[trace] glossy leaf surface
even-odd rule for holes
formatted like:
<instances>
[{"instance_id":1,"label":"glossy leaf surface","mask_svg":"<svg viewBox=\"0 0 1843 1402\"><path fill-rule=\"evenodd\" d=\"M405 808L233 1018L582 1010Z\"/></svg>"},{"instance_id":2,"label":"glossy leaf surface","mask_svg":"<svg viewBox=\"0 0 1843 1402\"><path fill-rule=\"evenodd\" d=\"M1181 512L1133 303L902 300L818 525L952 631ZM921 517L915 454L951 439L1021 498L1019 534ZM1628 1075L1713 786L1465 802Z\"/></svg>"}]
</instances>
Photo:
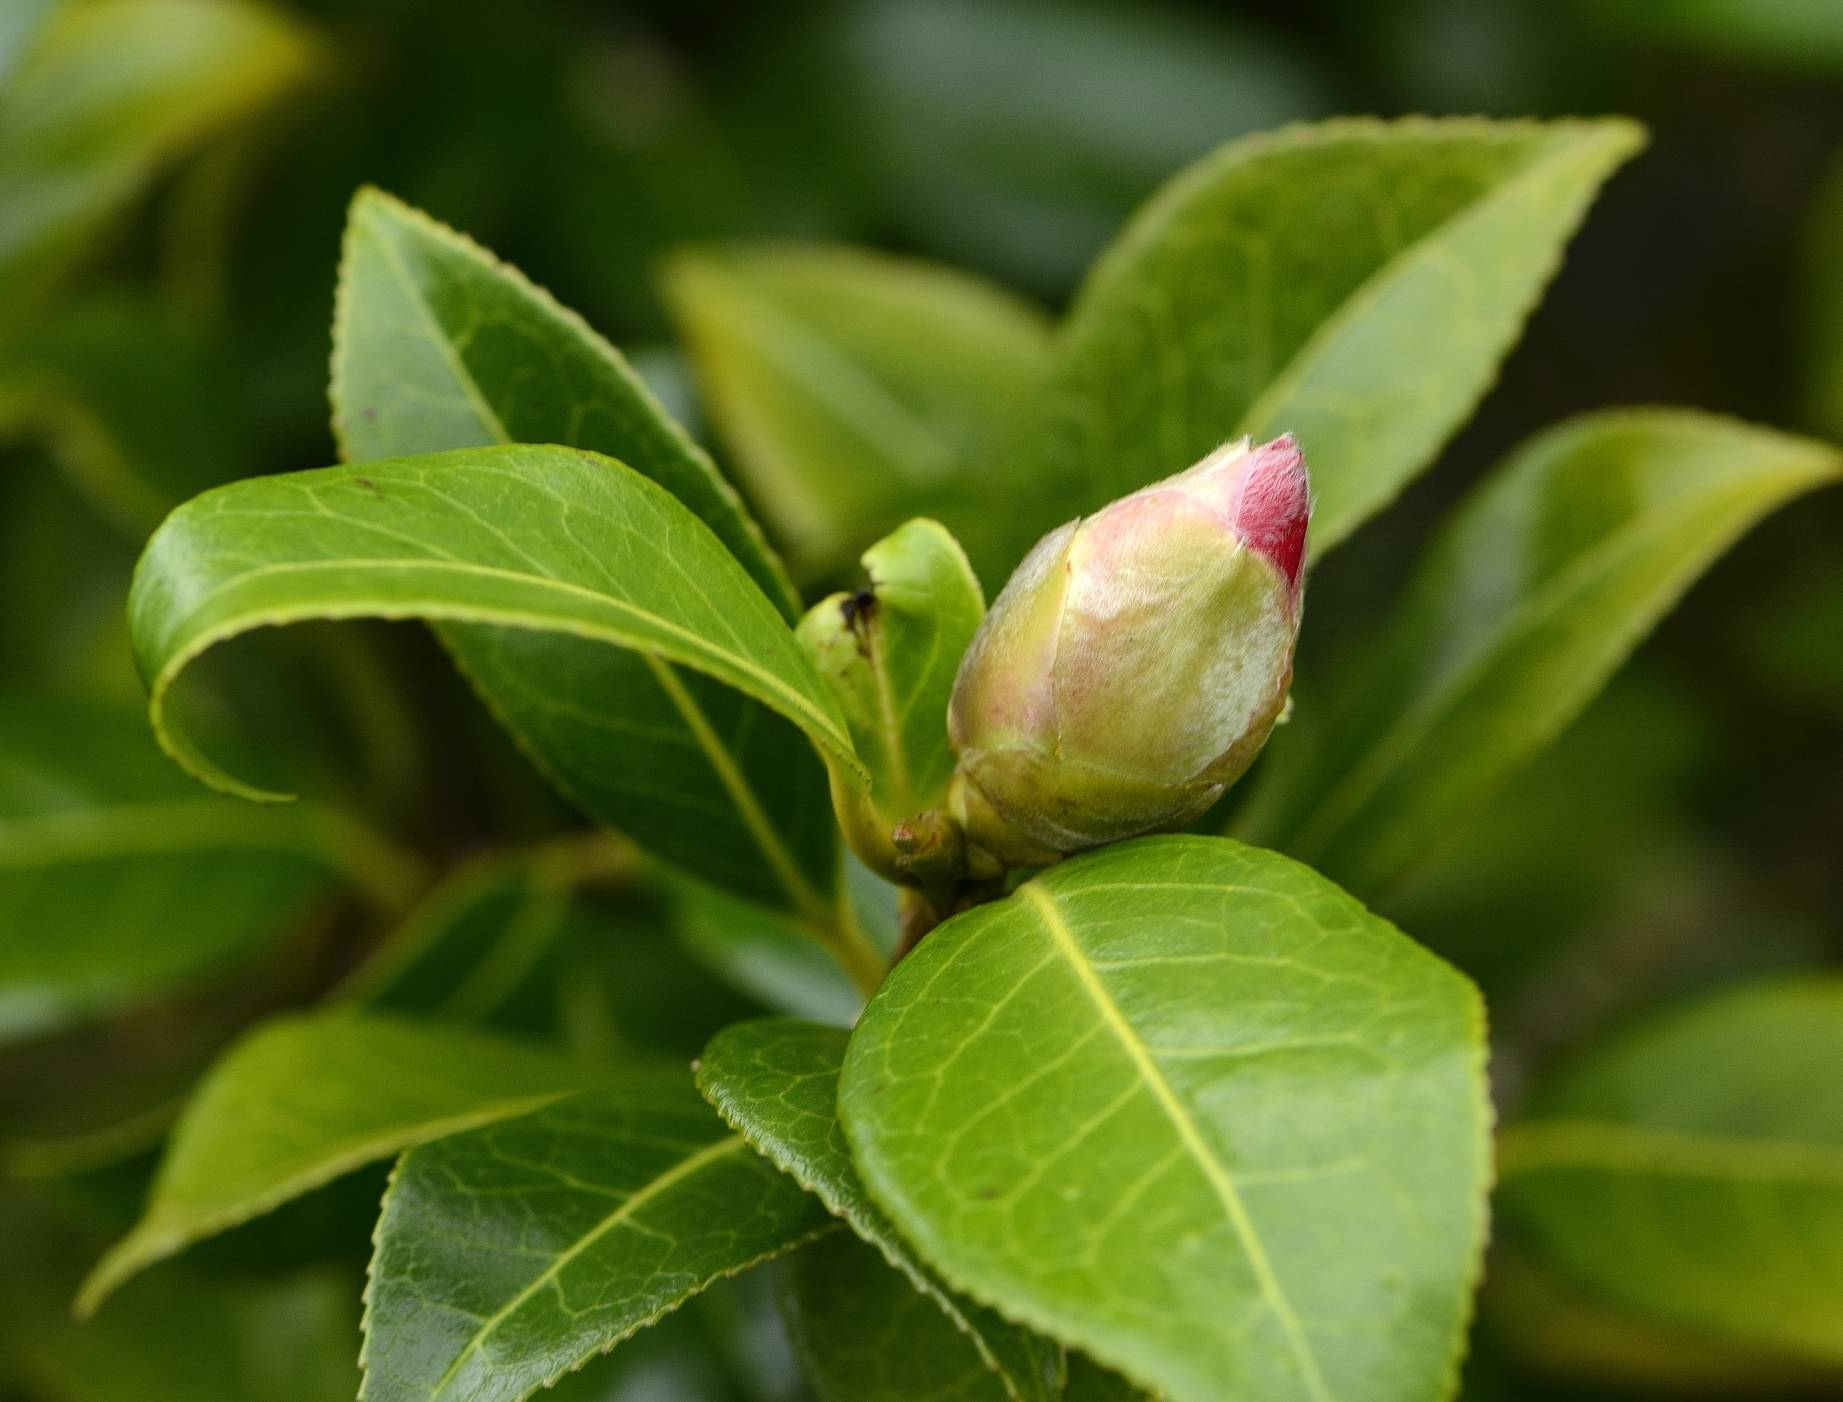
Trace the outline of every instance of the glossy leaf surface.
<instances>
[{"instance_id":1,"label":"glossy leaf surface","mask_svg":"<svg viewBox=\"0 0 1843 1402\"><path fill-rule=\"evenodd\" d=\"M1297 856L1361 893L1386 889L1450 828L1469 819L1500 783L1568 723L1696 577L1755 521L1799 494L1843 476L1843 456L1827 445L1686 411L1644 410L1589 415L1548 431L1514 454L1461 509L1429 551L1366 671L1335 686L1345 709L1319 718L1302 702L1295 729L1280 732L1247 835Z\"/></svg>"},{"instance_id":2,"label":"glossy leaf surface","mask_svg":"<svg viewBox=\"0 0 1843 1402\"><path fill-rule=\"evenodd\" d=\"M655 400L616 350L538 287L463 236L382 193L367 189L353 201L336 309L332 389L337 434L349 462L513 442L562 444L608 454L657 482L704 522L777 608L791 620L799 605L780 563L716 467ZM798 906L789 879L825 887L832 872L823 769L786 720L754 699L655 657L606 648L580 637L447 622L440 629L463 671L552 781L586 811L687 870L750 897Z\"/></svg>"},{"instance_id":3,"label":"glossy leaf surface","mask_svg":"<svg viewBox=\"0 0 1843 1402\"><path fill-rule=\"evenodd\" d=\"M657 658L655 673L689 725L710 721L667 664L679 664L751 696L798 726L850 776L858 772L838 708L772 605L702 523L648 478L595 454L556 447L501 446L245 481L199 497L170 517L146 548L130 599L131 628L157 734L194 773L229 791L264 797L220 770L172 728L165 713L166 690L188 661L209 646L260 626L318 618L412 618L502 625L501 643L514 653L527 635L567 635ZM823 812L784 832L738 782L730 794L761 849L723 863L728 874L820 910L814 873L832 865L832 840ZM661 788L653 840L669 820L682 840L709 843L715 862L731 854L710 836L718 811L695 793L673 814L672 771L662 760L645 777ZM592 701L597 679L566 676L562 684L580 684ZM728 753L715 736L706 758ZM768 874L750 859L774 857Z\"/></svg>"},{"instance_id":4,"label":"glossy leaf surface","mask_svg":"<svg viewBox=\"0 0 1843 1402\"><path fill-rule=\"evenodd\" d=\"M1626 121L1531 123L1412 119L1393 123L1345 119L1232 142L1170 180L1097 261L1060 333L1044 413L1029 446L1038 471L1021 545L1048 528L1192 464L1228 438L1294 433L1306 450L1316 501L1311 550L1321 558L1425 467L1485 392L1599 184L1639 145L1639 132Z\"/></svg>"},{"instance_id":5,"label":"glossy leaf surface","mask_svg":"<svg viewBox=\"0 0 1843 1402\"><path fill-rule=\"evenodd\" d=\"M1055 866L1006 899L949 920L899 965L854 1032L840 1085L840 1111L864 1182L925 1258L955 1285L1176 1400L1417 1402L1450 1387L1483 1242L1487 1160L1482 1009L1467 981L1317 875L1285 858L1218 839L1167 836L1124 843Z\"/></svg>"},{"instance_id":6,"label":"glossy leaf surface","mask_svg":"<svg viewBox=\"0 0 1843 1402\"><path fill-rule=\"evenodd\" d=\"M200 1084L175 1127L140 1221L99 1263L85 1284L78 1304L86 1313L131 1275L195 1242L259 1215L332 1179L418 1142L522 1111L607 1078L558 1056L483 1034L377 1014L319 1013L276 1019L253 1032L223 1056Z\"/></svg>"},{"instance_id":7,"label":"glossy leaf surface","mask_svg":"<svg viewBox=\"0 0 1843 1402\"><path fill-rule=\"evenodd\" d=\"M768 1019L732 1025L714 1037L697 1064L698 1086L726 1120L766 1156L839 1215L907 1281L901 1289L920 1295L964 1341L967 1354L993 1374L997 1395L1025 1399L1051 1398L1062 1366L1056 1347L947 1289L867 1194L853 1164L837 1110L839 1076L849 1039L846 1030L786 1019ZM878 1311L908 1317L911 1307L890 1284L855 1266L849 1256L834 1252L842 1269L865 1277L865 1288L878 1292ZM872 1363L854 1350L828 1364L837 1368L835 1389L844 1388L846 1378L865 1377ZM826 1312L844 1306L835 1299L813 1307ZM875 1329L898 1328L873 1321Z\"/></svg>"},{"instance_id":8,"label":"glossy leaf surface","mask_svg":"<svg viewBox=\"0 0 1843 1402\"><path fill-rule=\"evenodd\" d=\"M620 353L544 290L461 234L377 189L365 189L352 202L336 301L331 396L343 458L355 462L503 443L551 443L588 449L615 458L656 481L708 525L772 601L791 617L798 603L781 566L737 496L709 458L672 419Z\"/></svg>"},{"instance_id":9,"label":"glossy leaf surface","mask_svg":"<svg viewBox=\"0 0 1843 1402\"><path fill-rule=\"evenodd\" d=\"M366 1402L453 1399L486 1402L523 1398L607 1349L710 1284L807 1239L830 1221L822 1206L730 1132L679 1074L566 1099L531 1114L430 1144L405 1155L385 1199L371 1271L364 1352Z\"/></svg>"},{"instance_id":10,"label":"glossy leaf surface","mask_svg":"<svg viewBox=\"0 0 1843 1402\"><path fill-rule=\"evenodd\" d=\"M855 592L834 594L814 606L796 631L821 677L832 687L848 725L857 755L872 776L868 793L844 783L833 786L842 824L865 862L893 877L890 830L896 823L942 804L956 761L948 740L947 710L960 660L985 614L983 593L959 545L939 523L919 518L900 527L861 557L868 584Z\"/></svg>"},{"instance_id":11,"label":"glossy leaf surface","mask_svg":"<svg viewBox=\"0 0 1843 1402\"><path fill-rule=\"evenodd\" d=\"M1656 1019L1587 1052L1540 1091L1529 1112L1504 1132L1500 1154L1500 1208L1513 1238L1581 1288L1648 1318L1705 1332L1717 1340L1762 1346L1834 1365L1843 1362L1843 1053L1843 978L1813 974L1736 989Z\"/></svg>"}]
</instances>

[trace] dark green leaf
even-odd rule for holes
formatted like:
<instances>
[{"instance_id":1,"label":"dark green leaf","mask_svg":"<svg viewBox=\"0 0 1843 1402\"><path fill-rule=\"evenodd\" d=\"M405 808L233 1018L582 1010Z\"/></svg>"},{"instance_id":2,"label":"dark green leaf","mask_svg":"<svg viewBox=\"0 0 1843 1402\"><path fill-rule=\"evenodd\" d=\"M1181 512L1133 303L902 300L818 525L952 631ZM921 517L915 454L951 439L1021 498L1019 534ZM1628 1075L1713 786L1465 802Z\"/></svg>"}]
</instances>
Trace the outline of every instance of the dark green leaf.
<instances>
[{"instance_id":1,"label":"dark green leaf","mask_svg":"<svg viewBox=\"0 0 1843 1402\"><path fill-rule=\"evenodd\" d=\"M731 1377L704 1321L694 1311L678 1311L659 1320L609 1355L586 1363L580 1370L566 1375L540 1395L544 1402L757 1402L757 1395L741 1391Z\"/></svg>"},{"instance_id":2,"label":"dark green leaf","mask_svg":"<svg viewBox=\"0 0 1843 1402\"><path fill-rule=\"evenodd\" d=\"M1062 1396L1063 1402L1157 1402L1157 1395L1139 1389L1116 1373L1102 1367L1080 1353L1071 1352L1068 1358L1068 1377Z\"/></svg>"},{"instance_id":3,"label":"dark green leaf","mask_svg":"<svg viewBox=\"0 0 1843 1402\"><path fill-rule=\"evenodd\" d=\"M131 627L157 735L193 773L230 792L266 798L207 759L168 721L165 693L198 652L253 628L314 618L405 617L501 625L497 643L514 675L524 657L539 670L550 660L530 641L557 633L643 653L687 727L709 727L709 718L671 664L680 664L751 696L798 726L851 777L859 773L839 710L775 609L704 525L650 479L595 454L556 447L500 446L245 481L208 493L175 512L148 543L130 596ZM680 793L672 784L685 762L719 764L733 749L713 733L700 756L676 749L681 730L637 736L657 743L643 777L655 800L652 826L641 836L661 847L708 848L701 860L743 885L794 903L815 922L831 915L820 877L836 860L826 814L768 812L733 772L730 796L753 845L737 852L717 841L718 822L733 811L715 807L703 792ZM597 677L551 675L549 697L577 687L579 705L596 700ZM588 708L578 721L593 727L605 714ZM631 720L618 722L622 740L632 739ZM564 788L594 776L571 773Z\"/></svg>"},{"instance_id":4,"label":"dark green leaf","mask_svg":"<svg viewBox=\"0 0 1843 1402\"><path fill-rule=\"evenodd\" d=\"M87 1314L128 1277L199 1240L240 1224L339 1176L416 1143L530 1109L556 1096L607 1080L607 1075L548 1053L478 1033L375 1014L321 1013L274 1019L224 1054L196 1091L174 1131L141 1220L95 1267L79 1296L79 1309Z\"/></svg>"},{"instance_id":5,"label":"dark green leaf","mask_svg":"<svg viewBox=\"0 0 1843 1402\"><path fill-rule=\"evenodd\" d=\"M355 197L348 220L335 314L331 394L343 458L355 462L506 443L551 443L584 448L616 458L659 483L709 526L764 592L791 620L799 601L763 535L708 457L669 416L622 356L574 313L467 237L374 188Z\"/></svg>"},{"instance_id":6,"label":"dark green leaf","mask_svg":"<svg viewBox=\"0 0 1843 1402\"><path fill-rule=\"evenodd\" d=\"M1825 445L1686 411L1645 410L1589 415L1544 433L1511 457L1456 516L1429 552L1367 672L1336 685L1346 706L1334 715L1312 716L1308 696L1291 732L1276 735L1270 773L1245 831L1314 864L1362 893L1385 889L1567 724L1702 570L1760 517L1805 491L1843 476L1843 456Z\"/></svg>"},{"instance_id":7,"label":"dark green leaf","mask_svg":"<svg viewBox=\"0 0 1843 1402\"><path fill-rule=\"evenodd\" d=\"M808 1238L828 1224L822 1207L725 1128L680 1076L567 1099L530 1114L412 1150L401 1162L384 1203L371 1272L363 1356L365 1402L501 1401L523 1398L611 1347L722 1276L735 1274Z\"/></svg>"},{"instance_id":8,"label":"dark green leaf","mask_svg":"<svg viewBox=\"0 0 1843 1402\"><path fill-rule=\"evenodd\" d=\"M683 253L669 266L665 292L694 359L711 408L753 495L807 573L841 565L861 546L915 513L940 517L980 560L994 531L990 504L1002 481L1019 481L994 454L1039 379L1047 356L1048 332L1042 315L999 288L948 269L848 248L789 247Z\"/></svg>"},{"instance_id":9,"label":"dark green leaf","mask_svg":"<svg viewBox=\"0 0 1843 1402\"><path fill-rule=\"evenodd\" d=\"M868 1244L849 1234L835 1234L798 1251L780 1268L782 1312L808 1380L822 1402L1004 1402L1013 1395L951 1319Z\"/></svg>"},{"instance_id":10,"label":"dark green leaf","mask_svg":"<svg viewBox=\"0 0 1843 1402\"><path fill-rule=\"evenodd\" d=\"M1500 1206L1510 1228L1544 1266L1639 1316L1836 1365L1843 1362L1843 1104L1843 978L1812 975L1742 988L1668 1015L1584 1055L1540 1093L1530 1111L1503 1133L1500 1151Z\"/></svg>"},{"instance_id":11,"label":"dark green leaf","mask_svg":"<svg viewBox=\"0 0 1843 1402\"><path fill-rule=\"evenodd\" d=\"M1625 121L1540 123L1412 119L1393 123L1346 119L1232 142L1167 183L1095 265L1061 333L1044 413L1029 446L1041 477L1034 511L1020 513L1020 547L1049 527L1190 465L1228 438L1296 433L1311 466L1316 507L1310 545L1321 558L1426 466L1483 395L1598 186L1640 143L1638 130Z\"/></svg>"},{"instance_id":12,"label":"dark green leaf","mask_svg":"<svg viewBox=\"0 0 1843 1402\"><path fill-rule=\"evenodd\" d=\"M838 699L858 756L872 777L868 794L845 783L833 785L841 822L864 861L893 878L890 832L895 823L941 805L956 763L948 738L947 710L959 663L985 613L982 590L956 540L936 522L918 518L897 529L861 557L869 587L823 599L800 623L796 634Z\"/></svg>"},{"instance_id":13,"label":"dark green leaf","mask_svg":"<svg viewBox=\"0 0 1843 1402\"><path fill-rule=\"evenodd\" d=\"M296 22L265 6L240 0L104 0L100 3L62 5L38 30L0 97L0 300L8 312L4 333L14 333L109 225L166 164L213 133L247 117L301 82L317 61L314 42Z\"/></svg>"},{"instance_id":14,"label":"dark green leaf","mask_svg":"<svg viewBox=\"0 0 1843 1402\"><path fill-rule=\"evenodd\" d=\"M842 1217L906 1279L903 1291L920 1293L964 1340L967 1355L994 1373L998 1395L1026 1399L1054 1397L1052 1382L1062 1371L1057 1348L949 1291L915 1256L907 1242L868 1196L854 1168L837 1111L839 1075L849 1038L846 1031L785 1018L741 1023L717 1034L697 1064L698 1085L722 1116L768 1158ZM872 1279L867 1285L885 1292L881 1307L907 1314L907 1305L882 1282ZM863 1367L862 1359L839 1359L839 1368Z\"/></svg>"},{"instance_id":15,"label":"dark green leaf","mask_svg":"<svg viewBox=\"0 0 1843 1402\"><path fill-rule=\"evenodd\" d=\"M710 460L668 416L617 352L548 294L459 234L375 190L353 201L335 317L332 395L343 456L354 461L512 442L555 443L606 453L660 484L705 523L786 618L796 617L799 603L778 560ZM833 875L833 836L825 822L825 774L785 719L747 695L673 669L659 656L609 649L582 637L449 622L440 629L462 670L542 769L583 809L683 868L747 896L812 912L813 901L788 888L790 882L826 889Z\"/></svg>"},{"instance_id":16,"label":"dark green leaf","mask_svg":"<svg viewBox=\"0 0 1843 1402\"><path fill-rule=\"evenodd\" d=\"M977 908L938 927L892 974L851 1037L838 1103L864 1182L928 1262L952 1284L1179 1401L1421 1402L1451 1386L1483 1241L1488 1158L1482 1011L1468 982L1314 873L1280 856L1217 839L1166 836L1123 843L1053 867L1001 902Z\"/></svg>"},{"instance_id":17,"label":"dark green leaf","mask_svg":"<svg viewBox=\"0 0 1843 1402\"><path fill-rule=\"evenodd\" d=\"M407 897L417 877L413 865L333 810L313 803L283 812L260 812L199 790L160 757L137 710L59 699L0 696L0 1039L43 1030L201 979L274 940L345 879L387 905Z\"/></svg>"}]
</instances>

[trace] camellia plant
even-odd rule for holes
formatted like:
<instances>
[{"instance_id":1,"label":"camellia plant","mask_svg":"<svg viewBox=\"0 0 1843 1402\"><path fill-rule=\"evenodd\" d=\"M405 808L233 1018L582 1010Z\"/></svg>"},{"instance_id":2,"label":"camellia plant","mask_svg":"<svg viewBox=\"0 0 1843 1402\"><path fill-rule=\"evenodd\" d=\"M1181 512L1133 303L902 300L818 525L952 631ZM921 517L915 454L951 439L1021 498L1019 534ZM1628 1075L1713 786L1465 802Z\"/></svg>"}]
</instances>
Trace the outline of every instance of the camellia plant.
<instances>
[{"instance_id":1,"label":"camellia plant","mask_svg":"<svg viewBox=\"0 0 1843 1402\"><path fill-rule=\"evenodd\" d=\"M343 465L230 482L180 505L146 543L127 607L154 736L184 771L242 801L285 797L187 701L202 656L234 675L254 632L317 620L421 620L530 763L583 815L624 840L565 843L515 879L543 898L593 868L647 871L707 958L781 1015L726 1025L695 1061L563 1055L487 1016L526 966L497 872L381 950L326 1006L260 1023L214 1062L178 1117L138 1222L92 1269L77 1305L88 1316L142 1271L372 1164L392 1161L365 1288L361 1396L371 1402L510 1402L556 1384L716 1283L776 1256L786 1324L811 1389L827 1400L1171 1398L1174 1402L1425 1402L1454 1394L1493 1221L1528 1290L1818 1362L1843 1360L1843 1269L1815 1248L1797 1288L1750 1295L1748 1219L1766 1213L1839 1241L1819 1173L1766 1174L1737 1147L1835 1039L1843 994L1824 980L1743 990L1607 1049L1493 1129L1484 1005L1469 979L1368 908L1568 723L1701 570L1764 513L1843 474L1833 447L1683 409L1614 409L1561 423L1514 451L1446 521L1359 663L1329 677L1293 662L1313 609L1309 575L1426 468L1484 394L1599 186L1641 143L1626 121L1342 120L1233 142L1173 178L1104 252L1060 323L969 274L847 248L792 245L686 249L665 268L665 292L742 494L615 348L544 292L460 234L375 189L352 202L334 313L331 400ZM336 850L353 885L384 893L412 881L397 858L315 809L246 806L236 842L275 864ZM1726 1241L1716 1273L1652 1269L1675 1223ZM1775 1027L1777 1058L1685 1060L1721 1030ZM175 776L144 779L190 815Z\"/></svg>"}]
</instances>

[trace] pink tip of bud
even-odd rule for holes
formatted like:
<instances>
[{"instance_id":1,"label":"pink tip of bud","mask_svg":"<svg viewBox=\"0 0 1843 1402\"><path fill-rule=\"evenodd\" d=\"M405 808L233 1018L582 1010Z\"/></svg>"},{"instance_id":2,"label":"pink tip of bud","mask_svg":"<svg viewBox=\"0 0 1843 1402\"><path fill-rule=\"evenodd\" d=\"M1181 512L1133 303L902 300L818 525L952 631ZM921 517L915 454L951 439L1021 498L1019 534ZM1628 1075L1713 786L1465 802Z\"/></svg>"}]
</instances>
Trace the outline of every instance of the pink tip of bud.
<instances>
[{"instance_id":1,"label":"pink tip of bud","mask_svg":"<svg viewBox=\"0 0 1843 1402\"><path fill-rule=\"evenodd\" d=\"M1309 475L1299 445L1289 433L1251 450L1236 481L1230 509L1231 518L1246 547L1269 558L1297 596L1303 563L1310 510Z\"/></svg>"}]
</instances>

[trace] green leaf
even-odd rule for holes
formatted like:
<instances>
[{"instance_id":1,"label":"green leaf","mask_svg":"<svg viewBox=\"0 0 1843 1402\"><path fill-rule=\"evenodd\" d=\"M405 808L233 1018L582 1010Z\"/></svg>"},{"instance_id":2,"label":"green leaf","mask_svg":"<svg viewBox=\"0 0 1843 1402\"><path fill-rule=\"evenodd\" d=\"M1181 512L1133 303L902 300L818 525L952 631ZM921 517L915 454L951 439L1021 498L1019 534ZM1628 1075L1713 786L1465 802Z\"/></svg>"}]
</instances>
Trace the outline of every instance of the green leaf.
<instances>
[{"instance_id":1,"label":"green leaf","mask_svg":"<svg viewBox=\"0 0 1843 1402\"><path fill-rule=\"evenodd\" d=\"M607 1076L549 1053L479 1033L376 1014L335 1012L292 1016L270 1021L225 1053L197 1089L174 1131L139 1223L95 1267L78 1296L78 1310L86 1315L130 1275L202 1239L252 1219L337 1177L414 1144L533 1108L557 1096L605 1081Z\"/></svg>"},{"instance_id":2,"label":"green leaf","mask_svg":"<svg viewBox=\"0 0 1843 1402\"><path fill-rule=\"evenodd\" d=\"M542 290L466 238L378 191L365 190L353 201L335 313L332 395L343 457L355 461L511 442L554 443L606 453L659 483L706 525L788 620L797 616L798 601L781 565L711 461L668 416L617 351ZM785 720L747 695L675 669L657 655L610 649L582 637L448 623L439 630L462 670L543 771L584 810L694 874L750 897L813 912L816 902L799 887L830 887L835 838L824 820L825 773Z\"/></svg>"},{"instance_id":3,"label":"green leaf","mask_svg":"<svg viewBox=\"0 0 1843 1402\"><path fill-rule=\"evenodd\" d=\"M1537 1263L1639 1316L1832 1364L1843 1363L1843 1023L1843 977L1813 974L1743 987L1671 1013L1588 1052L1541 1090L1528 1112L1502 1134L1499 1205L1513 1238L1531 1250Z\"/></svg>"},{"instance_id":4,"label":"green leaf","mask_svg":"<svg viewBox=\"0 0 1843 1402\"><path fill-rule=\"evenodd\" d=\"M1068 1358L1068 1377L1062 1396L1062 1402L1157 1402L1157 1395L1137 1388L1116 1373L1102 1367L1080 1353L1071 1352Z\"/></svg>"},{"instance_id":5,"label":"green leaf","mask_svg":"<svg viewBox=\"0 0 1843 1402\"><path fill-rule=\"evenodd\" d=\"M1335 685L1346 707L1316 719L1306 698L1293 731L1275 736L1273 764L1245 830L1366 894L1387 888L1444 835L1483 805L1492 791L1570 721L1695 578L1755 521L1792 498L1843 474L1843 457L1826 445L1685 411L1641 410L1587 415L1544 433L1515 453L1458 512L1429 552L1366 670Z\"/></svg>"},{"instance_id":6,"label":"green leaf","mask_svg":"<svg viewBox=\"0 0 1843 1402\"><path fill-rule=\"evenodd\" d=\"M697 1312L680 1310L659 1320L606 1357L592 1360L540 1394L544 1402L768 1402L781 1394L740 1388L719 1344Z\"/></svg>"},{"instance_id":7,"label":"green leaf","mask_svg":"<svg viewBox=\"0 0 1843 1402\"><path fill-rule=\"evenodd\" d=\"M915 513L940 517L981 563L995 534L990 504L1018 474L997 458L997 448L1039 380L1047 359L1048 327L1041 314L997 287L953 270L851 248L790 247L714 249L681 254L667 267L667 301L692 354L714 418L733 450L742 478L806 574L838 566L864 544Z\"/></svg>"},{"instance_id":8,"label":"green leaf","mask_svg":"<svg viewBox=\"0 0 1843 1402\"><path fill-rule=\"evenodd\" d=\"M908 1281L903 1290L919 1293L964 1341L965 1352L995 1376L996 1395L1025 1399L1054 1398L1053 1380L1061 1374L1059 1349L951 1292L917 1257L899 1232L868 1195L853 1165L838 1114L838 1083L849 1037L847 1031L788 1019L767 1019L733 1025L715 1036L696 1065L698 1086L726 1120L778 1167L819 1198ZM871 1278L865 1288L882 1291L882 1308L907 1314L907 1307L886 1283ZM867 1366L862 1359L840 1358L836 1366L847 1369ZM850 1395L842 1380L835 1390Z\"/></svg>"},{"instance_id":9,"label":"green leaf","mask_svg":"<svg viewBox=\"0 0 1843 1402\"><path fill-rule=\"evenodd\" d=\"M807 1378L821 1402L1002 1402L1013 1396L953 1321L869 1246L849 1234L836 1234L799 1250L781 1268L781 1312Z\"/></svg>"},{"instance_id":10,"label":"green leaf","mask_svg":"<svg viewBox=\"0 0 1843 1402\"><path fill-rule=\"evenodd\" d=\"M59 699L0 695L0 1038L40 1032L208 977L280 936L345 879L387 905L405 897L417 878L413 865L335 811L316 805L263 813L200 791L161 757L136 709Z\"/></svg>"},{"instance_id":11,"label":"green leaf","mask_svg":"<svg viewBox=\"0 0 1843 1402\"><path fill-rule=\"evenodd\" d=\"M798 613L798 597L758 528L706 453L675 423L618 351L548 293L465 236L377 189L365 188L355 197L349 215L336 297L331 395L342 458L354 462L505 443L552 443L589 449L618 459L664 486L713 531L765 593L792 620Z\"/></svg>"},{"instance_id":12,"label":"green leaf","mask_svg":"<svg viewBox=\"0 0 1843 1402\"><path fill-rule=\"evenodd\" d=\"M860 773L839 710L775 609L706 527L657 484L608 458L560 447L498 446L250 480L206 493L175 512L152 538L138 568L129 603L131 629L156 733L186 768L213 785L248 797L273 797L232 778L181 735L167 717L166 691L199 652L256 627L320 618L381 617L496 624L507 675L551 661L527 640L560 634L641 652L689 725L710 725L693 692L668 665L680 664L751 696L797 726L849 776ZM644 777L654 793L654 824L642 835L659 847L708 845L703 861L743 887L762 887L817 919L831 915L816 876L836 863L826 814L766 812L738 777L730 795L756 848L734 853L719 841L728 812L671 786L686 761L715 763L729 752L717 735L699 757L676 750L676 734L630 735L624 722L620 738L655 742ZM552 677L552 689L581 688L580 704L596 700L596 677ZM602 716L592 710L570 723L593 726Z\"/></svg>"},{"instance_id":13,"label":"green leaf","mask_svg":"<svg viewBox=\"0 0 1843 1402\"><path fill-rule=\"evenodd\" d=\"M833 594L808 612L795 633L838 699L858 756L872 777L868 793L844 780L832 786L840 821L861 859L887 877L896 877L890 833L895 823L941 805L956 762L948 737L948 705L961 658L983 619L986 604L978 581L954 537L936 522L918 518L899 528L862 555L869 586L854 593Z\"/></svg>"},{"instance_id":14,"label":"green leaf","mask_svg":"<svg viewBox=\"0 0 1843 1402\"><path fill-rule=\"evenodd\" d=\"M1639 129L1624 121L1535 123L1414 119L1400 121L1342 120L1234 141L1169 181L1095 264L1062 330L1042 415L1031 441L1042 511L1019 514L1020 548L1047 528L1190 465L1227 439L1296 433L1311 466L1316 504L1310 548L1321 559L1427 465L1484 394L1600 183L1640 145Z\"/></svg>"},{"instance_id":15,"label":"green leaf","mask_svg":"<svg viewBox=\"0 0 1843 1402\"><path fill-rule=\"evenodd\" d=\"M412 1150L400 1163L380 1215L368 1297L362 1397L369 1402L499 1401L523 1398L619 1342L710 1284L800 1243L828 1225L824 1209L724 1127L678 1072L669 1080L566 1099L531 1114Z\"/></svg>"},{"instance_id":16,"label":"green leaf","mask_svg":"<svg viewBox=\"0 0 1843 1402\"><path fill-rule=\"evenodd\" d=\"M18 330L117 217L169 163L217 131L232 126L298 85L318 64L316 44L302 27L280 12L242 0L101 0L97 3L61 5L36 33L0 97L0 304L8 308L7 334Z\"/></svg>"},{"instance_id":17,"label":"green leaf","mask_svg":"<svg viewBox=\"0 0 1843 1402\"><path fill-rule=\"evenodd\" d=\"M896 968L853 1034L840 1085L839 1109L865 1183L925 1259L955 1286L1174 1399L1418 1402L1450 1389L1484 1239L1488 1149L1482 1007L1465 979L1311 871L1277 855L1218 839L1172 836L1122 843L1053 867L1006 899L950 919Z\"/></svg>"}]
</instances>

